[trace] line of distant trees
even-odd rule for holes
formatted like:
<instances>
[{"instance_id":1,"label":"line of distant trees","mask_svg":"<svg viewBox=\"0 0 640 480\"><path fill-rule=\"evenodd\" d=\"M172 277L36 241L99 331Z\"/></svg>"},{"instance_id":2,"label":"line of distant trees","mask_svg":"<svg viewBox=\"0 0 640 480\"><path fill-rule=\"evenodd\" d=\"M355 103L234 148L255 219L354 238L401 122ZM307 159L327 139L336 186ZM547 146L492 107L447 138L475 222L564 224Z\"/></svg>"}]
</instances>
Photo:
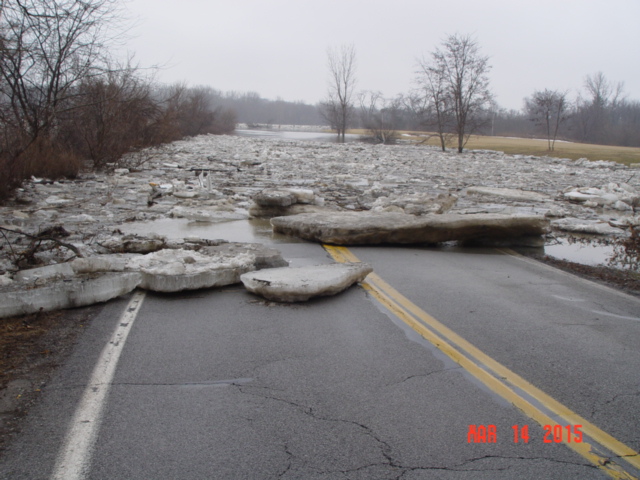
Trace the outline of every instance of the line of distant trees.
<instances>
[{"instance_id":1,"label":"line of distant trees","mask_svg":"<svg viewBox=\"0 0 640 480\"><path fill-rule=\"evenodd\" d=\"M544 138L549 140L549 150L553 150L555 140L560 139L588 143L640 147L640 101L628 99L624 93L624 84L611 82L601 71L585 77L582 90L572 99L567 91L545 89L534 92L523 100L523 107L519 110L502 108L493 101L485 102L482 108L475 112L474 133L489 135ZM222 92L208 88L212 103L233 111L241 123L261 125L327 125L339 131L337 124L343 107L346 114L348 128L366 129L374 142L393 143L399 130L422 131L432 132L450 147L458 147L457 127L452 122L456 117L443 107L444 98L440 97L437 83L426 93L418 89L389 98L377 91L355 91L354 87L341 97L348 100L341 108L338 92L332 94L339 104L327 111L328 98L314 105L298 101L271 100L263 98L257 93ZM347 48L344 54L348 57L353 54L353 49ZM340 65L339 59L333 59L333 66ZM342 52L333 50L330 55L338 55ZM430 68L430 63L424 62L424 69ZM438 109L433 97L441 103ZM429 80L423 76L422 83ZM343 85L343 91L349 90Z\"/></svg>"},{"instance_id":2,"label":"line of distant trees","mask_svg":"<svg viewBox=\"0 0 640 480\"><path fill-rule=\"evenodd\" d=\"M273 100L262 98L257 92L223 92L215 90L211 90L213 102L217 105L235 112L238 122L253 125L325 125L324 121L317 106L300 101L286 101L280 98Z\"/></svg>"},{"instance_id":3,"label":"line of distant trees","mask_svg":"<svg viewBox=\"0 0 640 480\"><path fill-rule=\"evenodd\" d=\"M596 144L640 147L640 101L629 99L624 93L623 84L610 82L601 71L585 77L583 89L572 99L567 91L545 89L536 91L523 100L523 108L519 110L501 108L495 103L483 112L485 120L476 133L491 135L545 138L549 140L549 150L553 150L553 142L557 139ZM410 109L406 107L407 96L401 95L396 101L399 112L397 126L401 129L423 129L425 125L436 123L433 115L425 117L423 123L412 117Z\"/></svg>"},{"instance_id":4,"label":"line of distant trees","mask_svg":"<svg viewBox=\"0 0 640 480\"><path fill-rule=\"evenodd\" d=\"M611 83L602 72L587 76L582 90L574 101L570 100L566 91L543 89L524 99L524 107L520 111L500 109L489 89L489 57L482 55L477 40L469 35L454 34L449 36L427 56L418 59L414 80L415 87L412 91L388 99L379 92L356 92L356 53L353 45L344 45L339 48L329 48L327 52L329 78L327 96L318 106L324 119L337 133L339 139L343 139L346 128L365 128L374 142L395 143L398 130L415 130L432 132L438 137L442 150L454 146L461 153L471 133L480 134L545 137L550 151L554 149L556 140L560 138L589 143L629 146L640 146L640 102L629 100L624 94L623 83Z\"/></svg>"},{"instance_id":5,"label":"line of distant trees","mask_svg":"<svg viewBox=\"0 0 640 480\"><path fill-rule=\"evenodd\" d=\"M549 140L549 150L553 150L553 143L556 138L594 144L640 147L640 101L627 99L624 94L623 83L611 83L601 71L585 77L583 90L572 101L566 91L547 89L533 92L531 96L526 98L521 111L499 109L495 111L493 121L493 132L497 135L545 137Z\"/></svg>"}]
</instances>

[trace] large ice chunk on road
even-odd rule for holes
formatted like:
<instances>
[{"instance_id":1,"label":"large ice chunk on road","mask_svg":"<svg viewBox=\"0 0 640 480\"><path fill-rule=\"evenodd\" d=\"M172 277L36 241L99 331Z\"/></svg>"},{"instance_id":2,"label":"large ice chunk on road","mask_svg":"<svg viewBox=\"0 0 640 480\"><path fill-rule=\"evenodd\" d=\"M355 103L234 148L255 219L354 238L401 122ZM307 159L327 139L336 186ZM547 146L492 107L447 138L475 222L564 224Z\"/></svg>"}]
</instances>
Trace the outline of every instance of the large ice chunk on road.
<instances>
[{"instance_id":1,"label":"large ice chunk on road","mask_svg":"<svg viewBox=\"0 0 640 480\"><path fill-rule=\"evenodd\" d=\"M373 270L370 265L363 263L343 263L339 264L320 265L291 268L278 268L261 270L244 274L240 277L242 282L247 290L271 300L283 302L299 302L306 301L313 297L334 295L343 291L355 283L360 282Z\"/></svg>"},{"instance_id":2,"label":"large ice chunk on road","mask_svg":"<svg viewBox=\"0 0 640 480\"><path fill-rule=\"evenodd\" d=\"M515 244L520 238L543 235L548 229L549 221L541 216L527 215L471 214L466 215L454 214L435 214L416 216L393 212L336 212L329 214L301 214L292 216L271 218L271 222L274 232L314 241L339 245L437 243L449 241L469 241L509 239Z\"/></svg>"},{"instance_id":3,"label":"large ice chunk on road","mask_svg":"<svg viewBox=\"0 0 640 480\"><path fill-rule=\"evenodd\" d=\"M48 285L40 288L27 289L22 285L18 285L19 290L2 291L0 306L0 318L33 313L40 311L50 311L68 308L85 306L106 301L130 292L140 284L141 278L140 274L133 272L93 275L82 275L67 279L52 282Z\"/></svg>"},{"instance_id":4,"label":"large ice chunk on road","mask_svg":"<svg viewBox=\"0 0 640 480\"><path fill-rule=\"evenodd\" d=\"M247 253L221 253L213 255L204 255L194 251L179 249L165 249L130 260L126 269L142 272L142 280L140 287L149 290L163 292L173 292L206 288L228 285L240 282L240 275L255 269L255 255Z\"/></svg>"}]
</instances>

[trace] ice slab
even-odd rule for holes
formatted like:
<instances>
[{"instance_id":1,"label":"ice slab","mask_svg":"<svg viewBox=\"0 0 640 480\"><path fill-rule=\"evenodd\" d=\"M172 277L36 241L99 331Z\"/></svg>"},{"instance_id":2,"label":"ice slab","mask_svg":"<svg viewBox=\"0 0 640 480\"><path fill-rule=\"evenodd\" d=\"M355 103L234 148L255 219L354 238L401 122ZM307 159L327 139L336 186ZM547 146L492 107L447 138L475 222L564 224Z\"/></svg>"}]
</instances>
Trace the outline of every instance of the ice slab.
<instances>
[{"instance_id":1,"label":"ice slab","mask_svg":"<svg viewBox=\"0 0 640 480\"><path fill-rule=\"evenodd\" d=\"M470 187L467 189L467 193L472 194L491 195L512 200L530 202L543 202L552 201L551 197L545 194L537 192L514 189L504 188L483 187L478 186L474 187Z\"/></svg>"},{"instance_id":2,"label":"ice slab","mask_svg":"<svg viewBox=\"0 0 640 480\"><path fill-rule=\"evenodd\" d=\"M438 243L449 241L465 241L529 237L541 235L548 230L549 221L542 216L530 215L470 214L467 215L449 214L416 216L392 212L338 212L329 214L303 214L270 219L275 232L298 237L308 240L340 245Z\"/></svg>"},{"instance_id":3,"label":"ice slab","mask_svg":"<svg viewBox=\"0 0 640 480\"><path fill-rule=\"evenodd\" d=\"M247 290L271 300L282 302L302 302L318 296L334 295L345 290L355 283L360 282L373 270L370 265L363 263L344 263L342 264L319 265L291 268L282 268L268 269L242 274L241 280Z\"/></svg>"},{"instance_id":4,"label":"ice slab","mask_svg":"<svg viewBox=\"0 0 640 480\"><path fill-rule=\"evenodd\" d=\"M124 273L108 273L97 275L86 275L58 281L50 283L42 287L27 289L20 285L18 290L3 291L0 295L0 318L33 313L40 311L51 311L61 309L85 306L106 301L130 292L140 284L142 278L139 273L126 272Z\"/></svg>"},{"instance_id":5,"label":"ice slab","mask_svg":"<svg viewBox=\"0 0 640 480\"><path fill-rule=\"evenodd\" d=\"M217 255L215 254L230 255L250 254L255 257L254 266L256 270L268 268L274 268L288 266L288 262L283 258L279 250L267 246L259 243L226 243L216 246L203 247L199 251L208 255Z\"/></svg>"},{"instance_id":6,"label":"ice slab","mask_svg":"<svg viewBox=\"0 0 640 480\"><path fill-rule=\"evenodd\" d=\"M592 221L583 220L575 218L562 218L564 219L555 220L550 223L555 228L562 231L576 233L594 234L599 235L619 235L624 234L624 230L613 226L606 222Z\"/></svg>"},{"instance_id":7,"label":"ice slab","mask_svg":"<svg viewBox=\"0 0 640 480\"><path fill-rule=\"evenodd\" d=\"M166 249L135 258L128 262L127 269L137 271L142 274L141 288L161 292L173 292L215 287L239 283L241 274L255 270L255 256L249 253L233 254L220 253L213 255L206 255L193 251L181 249Z\"/></svg>"},{"instance_id":8,"label":"ice slab","mask_svg":"<svg viewBox=\"0 0 640 480\"><path fill-rule=\"evenodd\" d=\"M59 264L54 264L36 268L18 271L14 276L14 280L24 282L29 282L39 280L44 280L56 278L68 277L74 275L74 271L69 263L63 263Z\"/></svg>"}]
</instances>

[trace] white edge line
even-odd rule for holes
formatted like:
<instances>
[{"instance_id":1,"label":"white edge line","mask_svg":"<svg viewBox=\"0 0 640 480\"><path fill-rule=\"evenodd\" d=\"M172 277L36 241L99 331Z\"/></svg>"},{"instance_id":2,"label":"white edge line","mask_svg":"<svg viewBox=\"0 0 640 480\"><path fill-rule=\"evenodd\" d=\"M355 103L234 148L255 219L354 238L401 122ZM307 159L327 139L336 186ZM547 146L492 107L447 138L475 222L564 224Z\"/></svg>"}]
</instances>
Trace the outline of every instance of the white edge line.
<instances>
[{"instance_id":1,"label":"white edge line","mask_svg":"<svg viewBox=\"0 0 640 480\"><path fill-rule=\"evenodd\" d=\"M100 425L107 397L115 372L118 361L130 331L145 297L145 291L136 291L119 320L117 325L109 341L102 351L68 429L62 448L58 454L51 480L82 480L88 475L92 452Z\"/></svg>"}]
</instances>

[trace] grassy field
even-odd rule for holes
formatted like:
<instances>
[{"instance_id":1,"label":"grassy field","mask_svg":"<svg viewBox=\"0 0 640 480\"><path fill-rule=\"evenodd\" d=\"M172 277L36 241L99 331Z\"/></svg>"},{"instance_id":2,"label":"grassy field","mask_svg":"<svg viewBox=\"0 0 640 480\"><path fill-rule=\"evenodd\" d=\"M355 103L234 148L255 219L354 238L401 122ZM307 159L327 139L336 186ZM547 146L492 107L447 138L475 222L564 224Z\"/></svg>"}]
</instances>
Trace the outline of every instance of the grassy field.
<instances>
[{"instance_id":1,"label":"grassy field","mask_svg":"<svg viewBox=\"0 0 640 480\"><path fill-rule=\"evenodd\" d=\"M586 158L593 161L598 160L608 160L627 165L636 163L640 164L640 148L597 145L557 141L553 152L547 151L547 141L540 139L483 136L473 135L464 148L469 149L482 149L502 151L508 154L515 154L556 157L573 159ZM400 132L403 140L409 140L417 142L424 141L424 133L414 132ZM439 146L439 139L433 135L426 143L432 145ZM348 133L366 134L365 130L352 130Z\"/></svg>"}]
</instances>

